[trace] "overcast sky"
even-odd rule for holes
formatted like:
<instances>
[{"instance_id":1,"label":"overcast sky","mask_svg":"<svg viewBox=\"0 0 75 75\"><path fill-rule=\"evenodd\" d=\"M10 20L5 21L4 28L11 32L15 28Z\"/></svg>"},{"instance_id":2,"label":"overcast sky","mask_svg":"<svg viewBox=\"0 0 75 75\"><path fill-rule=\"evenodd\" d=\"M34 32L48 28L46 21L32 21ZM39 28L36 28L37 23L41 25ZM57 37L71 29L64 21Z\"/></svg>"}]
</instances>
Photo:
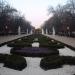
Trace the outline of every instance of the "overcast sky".
<instances>
[{"instance_id":1,"label":"overcast sky","mask_svg":"<svg viewBox=\"0 0 75 75\"><path fill-rule=\"evenodd\" d=\"M49 18L47 8L48 10L49 5L50 6L56 7L59 3L60 4L62 5L66 3L66 0L7 0L11 6L12 6L21 12L25 17L25 18L31 22L31 24L37 28L47 19Z\"/></svg>"}]
</instances>

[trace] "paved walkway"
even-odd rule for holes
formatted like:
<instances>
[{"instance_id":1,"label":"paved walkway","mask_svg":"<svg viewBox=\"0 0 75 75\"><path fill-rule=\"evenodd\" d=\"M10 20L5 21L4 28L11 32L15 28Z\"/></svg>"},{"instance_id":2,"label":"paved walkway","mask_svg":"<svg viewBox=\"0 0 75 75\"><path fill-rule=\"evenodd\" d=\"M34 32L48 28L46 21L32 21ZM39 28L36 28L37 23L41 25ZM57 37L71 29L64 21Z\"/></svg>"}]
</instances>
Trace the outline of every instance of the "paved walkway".
<instances>
[{"instance_id":1,"label":"paved walkway","mask_svg":"<svg viewBox=\"0 0 75 75\"><path fill-rule=\"evenodd\" d=\"M75 48L75 38L68 37L64 36L53 35L49 35L45 34L44 35L52 38L61 42L71 46Z\"/></svg>"},{"instance_id":2,"label":"paved walkway","mask_svg":"<svg viewBox=\"0 0 75 75\"><path fill-rule=\"evenodd\" d=\"M29 34L27 35L25 34L21 35L12 35L4 36L0 36L0 44L13 40L14 40L21 37L31 35Z\"/></svg>"}]
</instances>

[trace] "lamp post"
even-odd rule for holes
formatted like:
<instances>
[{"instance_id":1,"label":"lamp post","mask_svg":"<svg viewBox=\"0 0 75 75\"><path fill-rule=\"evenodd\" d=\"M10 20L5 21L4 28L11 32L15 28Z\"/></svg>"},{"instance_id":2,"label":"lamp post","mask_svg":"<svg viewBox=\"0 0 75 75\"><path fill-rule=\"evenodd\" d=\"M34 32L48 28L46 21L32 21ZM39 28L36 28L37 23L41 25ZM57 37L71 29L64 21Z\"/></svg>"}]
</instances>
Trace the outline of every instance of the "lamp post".
<instances>
[{"instance_id":1,"label":"lamp post","mask_svg":"<svg viewBox=\"0 0 75 75\"><path fill-rule=\"evenodd\" d=\"M69 37L70 35L70 28L71 27L67 26L67 30Z\"/></svg>"},{"instance_id":2,"label":"lamp post","mask_svg":"<svg viewBox=\"0 0 75 75\"><path fill-rule=\"evenodd\" d=\"M18 30L18 35L21 35L21 29L19 25Z\"/></svg>"},{"instance_id":3,"label":"lamp post","mask_svg":"<svg viewBox=\"0 0 75 75\"><path fill-rule=\"evenodd\" d=\"M7 28L7 24L5 27L7 31L8 26Z\"/></svg>"},{"instance_id":4,"label":"lamp post","mask_svg":"<svg viewBox=\"0 0 75 75\"><path fill-rule=\"evenodd\" d=\"M9 26L5 25L5 30L6 36L8 33L8 27Z\"/></svg>"}]
</instances>

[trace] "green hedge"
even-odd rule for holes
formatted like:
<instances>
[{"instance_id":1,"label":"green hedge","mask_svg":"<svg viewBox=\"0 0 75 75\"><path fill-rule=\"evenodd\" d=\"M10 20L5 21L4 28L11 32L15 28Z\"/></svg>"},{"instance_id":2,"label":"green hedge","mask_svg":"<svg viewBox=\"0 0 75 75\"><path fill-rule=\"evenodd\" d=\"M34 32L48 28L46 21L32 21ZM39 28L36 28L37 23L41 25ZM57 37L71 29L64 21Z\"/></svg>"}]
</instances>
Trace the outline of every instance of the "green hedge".
<instances>
[{"instance_id":1,"label":"green hedge","mask_svg":"<svg viewBox=\"0 0 75 75\"><path fill-rule=\"evenodd\" d=\"M67 64L71 65L75 65L75 57L67 56L62 56L61 59L63 60L64 64L69 65Z\"/></svg>"},{"instance_id":2,"label":"green hedge","mask_svg":"<svg viewBox=\"0 0 75 75\"><path fill-rule=\"evenodd\" d=\"M52 69L54 69L62 67L63 62L62 61L60 58L59 59L57 55L55 56L56 55L51 55L53 56L46 57L42 59L40 63L40 67L45 70Z\"/></svg>"},{"instance_id":3,"label":"green hedge","mask_svg":"<svg viewBox=\"0 0 75 75\"><path fill-rule=\"evenodd\" d=\"M75 57L68 56L64 56L52 55L53 56L46 57L42 59L40 63L40 67L45 70L54 69L62 67L64 65L75 65Z\"/></svg>"},{"instance_id":4,"label":"green hedge","mask_svg":"<svg viewBox=\"0 0 75 75\"><path fill-rule=\"evenodd\" d=\"M10 47L31 47L32 42L33 44L33 38L34 40L33 35L31 36L32 35L24 37L23 37L13 41L14 42L9 42L7 45Z\"/></svg>"},{"instance_id":5,"label":"green hedge","mask_svg":"<svg viewBox=\"0 0 75 75\"><path fill-rule=\"evenodd\" d=\"M55 43L49 43L49 47L52 48L58 49L63 48L64 48L64 44L58 43L59 42Z\"/></svg>"},{"instance_id":6,"label":"green hedge","mask_svg":"<svg viewBox=\"0 0 75 75\"><path fill-rule=\"evenodd\" d=\"M4 63L6 59L6 57L9 55L7 54L0 54L0 63Z\"/></svg>"},{"instance_id":7,"label":"green hedge","mask_svg":"<svg viewBox=\"0 0 75 75\"><path fill-rule=\"evenodd\" d=\"M48 47L53 49L56 48L54 49L64 48L64 44L58 42L48 37L44 36L40 34L32 34L34 35L27 36L16 40L12 42L8 43L8 46L13 47L31 47L31 45L34 41L35 43L34 39L37 38L38 38L38 39L37 43L38 41L40 43L40 47Z\"/></svg>"},{"instance_id":8,"label":"green hedge","mask_svg":"<svg viewBox=\"0 0 75 75\"><path fill-rule=\"evenodd\" d=\"M21 70L25 68L27 65L25 58L21 56L15 55L9 55L6 59L4 65L4 67L6 67L17 70Z\"/></svg>"},{"instance_id":9,"label":"green hedge","mask_svg":"<svg viewBox=\"0 0 75 75\"><path fill-rule=\"evenodd\" d=\"M46 48L45 49L44 48L42 49L42 48L39 48L39 49L37 48L37 52L33 46L33 48L29 48L28 46L27 49L25 49L26 47L25 48L15 47L11 49L11 51L10 52L11 54L17 54L17 55L25 56L25 57L46 57L46 56L50 56L50 55L59 55L59 51L57 49L49 49L47 48L47 50L46 50ZM47 51L48 50L48 52L43 52L45 50ZM39 51L39 49L41 50ZM35 51L33 52L33 50ZM44 49L44 50L43 49ZM29 51L30 50L30 51ZM29 52L28 51L29 51Z\"/></svg>"},{"instance_id":10,"label":"green hedge","mask_svg":"<svg viewBox=\"0 0 75 75\"><path fill-rule=\"evenodd\" d=\"M31 45L32 44L23 42L19 43L18 42L16 43L10 43L6 46L13 47L31 47Z\"/></svg>"},{"instance_id":11,"label":"green hedge","mask_svg":"<svg viewBox=\"0 0 75 75\"><path fill-rule=\"evenodd\" d=\"M4 63L4 67L6 67L17 70L21 70L25 68L27 65L25 58L21 56L15 55L2 54L0 54L0 63Z\"/></svg>"},{"instance_id":12,"label":"green hedge","mask_svg":"<svg viewBox=\"0 0 75 75\"><path fill-rule=\"evenodd\" d=\"M60 43L59 42L48 37L41 35L36 36L38 37L40 45L40 47L48 47L53 49L57 49L64 48L64 44Z\"/></svg>"},{"instance_id":13,"label":"green hedge","mask_svg":"<svg viewBox=\"0 0 75 75\"><path fill-rule=\"evenodd\" d=\"M7 46L12 47L30 47L31 45L31 43L30 42L26 42L22 40L15 40L15 41L8 43Z\"/></svg>"},{"instance_id":14,"label":"green hedge","mask_svg":"<svg viewBox=\"0 0 75 75\"><path fill-rule=\"evenodd\" d=\"M64 48L64 44L59 43L55 43L49 42L50 43L46 42L42 42L41 44L40 42L40 47L47 47L53 49L57 49Z\"/></svg>"}]
</instances>

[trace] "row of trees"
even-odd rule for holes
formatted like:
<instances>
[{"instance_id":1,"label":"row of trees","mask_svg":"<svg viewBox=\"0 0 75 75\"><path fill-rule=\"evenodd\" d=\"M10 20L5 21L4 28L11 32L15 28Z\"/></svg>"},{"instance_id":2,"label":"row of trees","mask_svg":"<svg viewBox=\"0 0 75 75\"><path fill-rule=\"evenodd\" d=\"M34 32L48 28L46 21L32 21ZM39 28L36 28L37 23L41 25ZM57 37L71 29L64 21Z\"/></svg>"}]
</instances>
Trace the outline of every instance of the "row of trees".
<instances>
[{"instance_id":1,"label":"row of trees","mask_svg":"<svg viewBox=\"0 0 75 75\"><path fill-rule=\"evenodd\" d=\"M51 12L53 15L53 16L46 21L45 22L42 28L43 28L45 32L47 28L48 32L48 33L52 33L53 29L54 26L55 32L56 34L60 35L71 36L75 36L75 0L69 0L66 4L62 6L60 5L58 5L55 9L52 7L51 6L48 10L50 15Z\"/></svg>"},{"instance_id":2,"label":"row of trees","mask_svg":"<svg viewBox=\"0 0 75 75\"><path fill-rule=\"evenodd\" d=\"M32 27L29 21L28 21L22 16L20 14L16 9L12 7L8 4L2 1L0 1L0 35L11 34L17 34L18 32L18 28L20 25L21 31L22 33L26 33L28 28L29 32L31 31Z\"/></svg>"}]
</instances>

